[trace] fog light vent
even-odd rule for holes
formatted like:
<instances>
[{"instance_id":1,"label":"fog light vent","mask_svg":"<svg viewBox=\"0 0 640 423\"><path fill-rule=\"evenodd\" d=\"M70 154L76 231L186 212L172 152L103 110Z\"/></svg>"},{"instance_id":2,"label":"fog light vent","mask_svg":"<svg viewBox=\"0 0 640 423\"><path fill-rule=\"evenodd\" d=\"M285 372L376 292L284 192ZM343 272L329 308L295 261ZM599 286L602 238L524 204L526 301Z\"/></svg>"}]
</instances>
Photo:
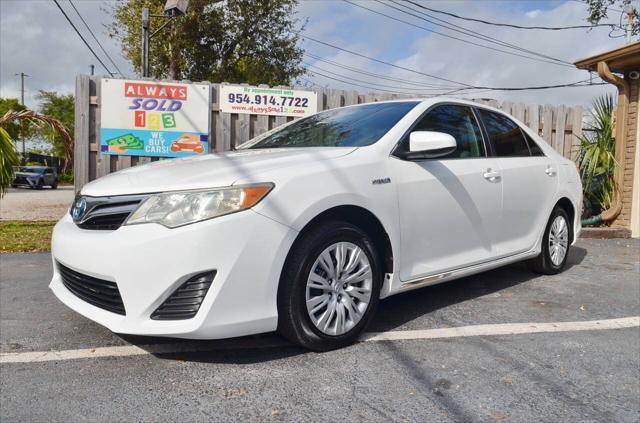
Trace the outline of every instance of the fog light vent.
<instances>
[{"instance_id":1,"label":"fog light vent","mask_svg":"<svg viewBox=\"0 0 640 423\"><path fill-rule=\"evenodd\" d=\"M158 320L181 320L193 318L198 311L204 298L216 275L216 271L212 271L193 276L172 293L151 315L151 319Z\"/></svg>"}]
</instances>

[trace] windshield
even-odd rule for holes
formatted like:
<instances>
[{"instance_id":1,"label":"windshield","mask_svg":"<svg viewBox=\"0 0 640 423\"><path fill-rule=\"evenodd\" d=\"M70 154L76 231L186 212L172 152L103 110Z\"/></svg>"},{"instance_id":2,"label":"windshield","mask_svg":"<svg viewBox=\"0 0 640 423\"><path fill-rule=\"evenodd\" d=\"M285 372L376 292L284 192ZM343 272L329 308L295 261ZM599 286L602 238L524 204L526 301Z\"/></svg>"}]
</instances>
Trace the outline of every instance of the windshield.
<instances>
[{"instance_id":1,"label":"windshield","mask_svg":"<svg viewBox=\"0 0 640 423\"><path fill-rule=\"evenodd\" d=\"M299 120L283 128L256 138L239 148L246 149L296 147L332 147L336 146L349 147L357 147L370 145L376 142L394 126L407 113L420 102L414 101L404 102L374 103L325 111Z\"/></svg>"},{"instance_id":2,"label":"windshield","mask_svg":"<svg viewBox=\"0 0 640 423\"><path fill-rule=\"evenodd\" d=\"M28 166L26 167L20 167L19 170L20 172L33 173L43 173L45 169L44 167L36 167Z\"/></svg>"}]
</instances>

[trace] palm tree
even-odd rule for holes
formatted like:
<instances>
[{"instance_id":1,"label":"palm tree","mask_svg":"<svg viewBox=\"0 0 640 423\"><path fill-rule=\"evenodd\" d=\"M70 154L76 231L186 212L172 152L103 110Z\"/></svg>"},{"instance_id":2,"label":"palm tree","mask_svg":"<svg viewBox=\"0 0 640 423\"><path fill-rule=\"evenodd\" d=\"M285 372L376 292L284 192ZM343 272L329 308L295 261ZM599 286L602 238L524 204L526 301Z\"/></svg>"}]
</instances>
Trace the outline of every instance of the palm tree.
<instances>
[{"instance_id":1,"label":"palm tree","mask_svg":"<svg viewBox=\"0 0 640 423\"><path fill-rule=\"evenodd\" d=\"M580 137L580 146L577 163L581 176L584 197L591 203L592 207L596 211L595 215L611 206L614 193L617 188L614 179L614 171L618 165L615 159L615 139L613 135L613 129L612 115L614 108L614 101L611 95L595 98L590 114L590 122L585 129L590 135Z\"/></svg>"},{"instance_id":2,"label":"palm tree","mask_svg":"<svg viewBox=\"0 0 640 423\"><path fill-rule=\"evenodd\" d=\"M10 109L4 116L0 117L0 197L3 196L13 180L13 167L19 164L18 157L15 148L14 143L9 134L3 126L14 121L30 123L40 127L47 126L61 135L65 141L65 162L70 162L71 157L73 150L73 141L67 130L60 121L52 117L44 115L28 110L18 112Z\"/></svg>"}]
</instances>

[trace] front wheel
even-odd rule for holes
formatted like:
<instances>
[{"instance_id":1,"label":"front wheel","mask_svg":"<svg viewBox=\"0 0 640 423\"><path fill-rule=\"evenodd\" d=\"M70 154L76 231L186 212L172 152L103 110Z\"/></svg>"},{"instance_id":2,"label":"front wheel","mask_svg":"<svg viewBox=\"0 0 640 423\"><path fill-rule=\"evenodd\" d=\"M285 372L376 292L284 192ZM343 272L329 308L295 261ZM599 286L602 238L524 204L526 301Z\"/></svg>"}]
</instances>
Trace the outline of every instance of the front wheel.
<instances>
[{"instance_id":1,"label":"front wheel","mask_svg":"<svg viewBox=\"0 0 640 423\"><path fill-rule=\"evenodd\" d=\"M549 275L556 274L562 271L565 267L570 247L571 231L570 220L564 209L556 207L553 211L546 226L544 235L542 241L542 246L541 253L529 262L530 267L534 272Z\"/></svg>"},{"instance_id":2,"label":"front wheel","mask_svg":"<svg viewBox=\"0 0 640 423\"><path fill-rule=\"evenodd\" d=\"M375 248L369 236L359 228L347 222L330 222L310 230L296 244L283 270L278 297L279 322L278 329L282 335L294 342L315 351L325 351L345 346L355 342L377 309L382 278L382 272Z\"/></svg>"}]
</instances>

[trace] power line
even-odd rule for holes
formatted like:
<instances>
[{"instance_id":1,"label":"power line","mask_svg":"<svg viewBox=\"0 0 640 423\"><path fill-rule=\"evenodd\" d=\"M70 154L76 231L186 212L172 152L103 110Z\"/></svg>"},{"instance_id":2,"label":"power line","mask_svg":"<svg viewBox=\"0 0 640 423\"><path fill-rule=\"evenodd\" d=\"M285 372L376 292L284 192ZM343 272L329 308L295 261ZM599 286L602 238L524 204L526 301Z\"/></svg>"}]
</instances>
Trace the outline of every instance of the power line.
<instances>
[{"instance_id":1,"label":"power line","mask_svg":"<svg viewBox=\"0 0 640 423\"><path fill-rule=\"evenodd\" d=\"M465 90L472 89L482 89L498 91L512 91L533 90L537 90L554 88L571 87L595 85L604 85L607 83L593 83L578 85L579 84L589 81L589 79L567 84L548 85L544 86L518 87L498 87L476 86L440 77L422 72L409 68L397 65L375 58L371 57L322 41L318 40L307 35L304 35L304 38L323 45L357 56L379 63L410 72L453 83L466 87Z\"/></svg>"},{"instance_id":2,"label":"power line","mask_svg":"<svg viewBox=\"0 0 640 423\"><path fill-rule=\"evenodd\" d=\"M318 40L307 35L304 35L304 38L317 43L342 51L376 62L421 75L440 80L468 87L472 87L472 85L467 84L429 74L412 69L397 65L374 58L346 49L342 48L326 42Z\"/></svg>"},{"instance_id":3,"label":"power line","mask_svg":"<svg viewBox=\"0 0 640 423\"><path fill-rule=\"evenodd\" d=\"M456 89L456 87L426 83L418 81L395 78L368 71L360 68L354 67L322 57L305 50L304 55L319 61L329 64L338 68L350 71L354 73L370 76L380 79L396 82L406 85L412 85L422 88L443 89L441 90ZM580 82L592 82L591 78ZM600 81L602 79L596 75L596 76ZM327 72L331 72L333 71L325 70ZM407 89L411 87L403 87Z\"/></svg>"},{"instance_id":4,"label":"power line","mask_svg":"<svg viewBox=\"0 0 640 423\"><path fill-rule=\"evenodd\" d=\"M442 91L446 89L440 88L425 88L419 89L403 86L405 87L376 83L378 82L365 81L345 75L337 73L336 72L318 67L305 62L302 63L308 68L312 68L312 71L318 70L324 72L328 73L332 75L361 83L365 83L385 88L398 89L405 89L414 90L414 92L423 91L431 91L429 92L438 91ZM454 89L453 87L449 89Z\"/></svg>"},{"instance_id":5,"label":"power line","mask_svg":"<svg viewBox=\"0 0 640 423\"><path fill-rule=\"evenodd\" d=\"M585 25L581 25L558 27L532 26L525 26L510 24L494 22L478 19L460 16L450 12L447 12L431 8L410 0L404 0L404 1L426 10L436 13L444 14L450 16L460 19L470 21L477 22L489 25L519 29L536 30L557 30L580 29L591 29L597 27L615 27L615 24L603 24Z\"/></svg>"},{"instance_id":6,"label":"power line","mask_svg":"<svg viewBox=\"0 0 640 423\"><path fill-rule=\"evenodd\" d=\"M316 87L322 88L321 86L316 83L315 82L303 77L298 77L299 80L305 81L312 86L311 87L311 88Z\"/></svg>"},{"instance_id":7,"label":"power line","mask_svg":"<svg viewBox=\"0 0 640 423\"><path fill-rule=\"evenodd\" d=\"M417 81L395 78L371 72L358 68L357 68L333 61L305 51L305 55L316 60L321 61L336 67L356 73L374 77L385 80L402 83L406 85L411 85L423 88L431 88L452 89L457 87L426 83Z\"/></svg>"},{"instance_id":8,"label":"power line","mask_svg":"<svg viewBox=\"0 0 640 423\"><path fill-rule=\"evenodd\" d=\"M451 88L448 90L442 89L430 89L432 90L436 90L441 92L420 92L416 90L408 92L396 90L394 86L384 85L368 81L361 81L357 79L342 75L304 63L309 68L313 68L312 73L334 80L348 84L367 88L385 92L389 92L414 96L442 96L464 91L464 95L475 94L493 90L487 90L465 91L465 88ZM377 87L373 87L369 85L363 85L360 83L375 85L381 87L391 88L391 90L387 89L382 89ZM337 76L343 78L349 79L350 81L345 81L335 77ZM323 74L317 70L330 73L330 75ZM402 89L412 89L409 87L396 87ZM316 84L312 81L306 80L309 82Z\"/></svg>"},{"instance_id":9,"label":"power line","mask_svg":"<svg viewBox=\"0 0 640 423\"><path fill-rule=\"evenodd\" d=\"M310 37L304 34L304 38L311 41L360 57L389 66L400 69L420 75L422 75L464 86L464 90L473 89L478 89L500 91L513 91L536 90L540 90L552 88L557 88L592 85L605 85L605 83L593 83L582 85L576 85L590 80L586 79L582 81L573 82L569 84L546 85L527 87L492 87L476 86L462 82L455 81L415 70L413 69L391 63L350 50Z\"/></svg>"},{"instance_id":10,"label":"power line","mask_svg":"<svg viewBox=\"0 0 640 423\"><path fill-rule=\"evenodd\" d=\"M410 13L405 10L397 8L379 0L375 0L386 6L418 18L425 21L471 37L479 37L486 41L509 48L562 63L573 66L570 62L531 50L522 47L478 32L470 29L442 19L424 12L414 9L395 0L389 0L395 4L404 7L412 12L419 13L420 16ZM438 23L428 19L424 18L425 16L443 23Z\"/></svg>"},{"instance_id":11,"label":"power line","mask_svg":"<svg viewBox=\"0 0 640 423\"><path fill-rule=\"evenodd\" d=\"M466 94L495 91L514 91L539 90L561 88L570 88L591 86L598 85L607 85L607 83L593 83L583 84L589 80L578 81L573 83L565 84L560 84L544 86L520 87L479 87L461 88L439 93L417 93L414 91L410 92L395 90L383 89L345 80L321 73L317 71L313 71L313 73L329 79L348 84L375 90L399 94L414 95L423 95L440 96L458 93ZM476 89L480 91L467 91Z\"/></svg>"},{"instance_id":12,"label":"power line","mask_svg":"<svg viewBox=\"0 0 640 423\"><path fill-rule=\"evenodd\" d=\"M312 86L312 88L314 87L323 88L325 87L321 85L316 82L303 77L298 77L298 79L306 82ZM464 93L465 95L470 94L476 94L486 92L492 90L479 90L475 91L467 91ZM376 88L370 87L367 88L375 89ZM437 96L439 95L435 95L433 96Z\"/></svg>"},{"instance_id":13,"label":"power line","mask_svg":"<svg viewBox=\"0 0 640 423\"><path fill-rule=\"evenodd\" d=\"M559 88L565 88L582 87L600 85L608 85L608 83L584 83L589 81L589 78L584 80L578 81L572 83L541 86L519 87L474 87L480 89L485 89L495 91L516 91L535 90L539 90Z\"/></svg>"},{"instance_id":14,"label":"power line","mask_svg":"<svg viewBox=\"0 0 640 423\"><path fill-rule=\"evenodd\" d=\"M62 13L66 19L87 47L98 61L104 68L110 76L115 76L107 67L98 56L79 31L62 8L58 2L58 0L53 0L56 5Z\"/></svg>"},{"instance_id":15,"label":"power line","mask_svg":"<svg viewBox=\"0 0 640 423\"><path fill-rule=\"evenodd\" d=\"M528 87L506 88L471 89L467 88L462 88L440 93L435 93L431 94L427 93L420 93L395 90L389 90L344 80L317 71L313 71L313 75L318 75L329 79L347 84L374 90L396 94L400 94L412 96L416 95L421 96L439 97L458 93L466 95L475 94L500 90L536 90L560 88L585 87L595 85L608 85L605 83L598 83L583 84L581 83L588 81L586 80L568 84L562 84L546 86ZM316 83L305 78L301 78L314 85L321 86Z\"/></svg>"},{"instance_id":16,"label":"power line","mask_svg":"<svg viewBox=\"0 0 640 423\"><path fill-rule=\"evenodd\" d=\"M93 38L111 63L116 69L121 76L125 76L120 70L117 65L111 57L107 52L95 35L76 7L71 0L69 2L74 10L85 26Z\"/></svg>"},{"instance_id":17,"label":"power line","mask_svg":"<svg viewBox=\"0 0 640 423\"><path fill-rule=\"evenodd\" d=\"M495 51L528 59L552 64L560 66L570 67L573 68L573 65L562 63L558 63L557 61L553 61L541 59L508 51L477 43L440 32L418 25L367 7L353 2L349 0L342 0L355 6L383 16L396 21L401 22L410 26L418 28L428 32L465 43L473 45ZM385 3L381 3L389 7L399 10L405 13L408 13ZM412 15L424 20L424 18L414 15ZM463 32L458 30L452 29L458 32ZM491 42L490 40L484 40Z\"/></svg>"},{"instance_id":18,"label":"power line","mask_svg":"<svg viewBox=\"0 0 640 423\"><path fill-rule=\"evenodd\" d=\"M347 84L361 87L373 90L398 94L415 95L417 94L414 92L409 92L397 90L392 90L375 87L369 85L365 85L360 83L355 83L350 81L346 81L342 79L327 75L317 71L313 71L313 73L329 79L333 80Z\"/></svg>"}]
</instances>

